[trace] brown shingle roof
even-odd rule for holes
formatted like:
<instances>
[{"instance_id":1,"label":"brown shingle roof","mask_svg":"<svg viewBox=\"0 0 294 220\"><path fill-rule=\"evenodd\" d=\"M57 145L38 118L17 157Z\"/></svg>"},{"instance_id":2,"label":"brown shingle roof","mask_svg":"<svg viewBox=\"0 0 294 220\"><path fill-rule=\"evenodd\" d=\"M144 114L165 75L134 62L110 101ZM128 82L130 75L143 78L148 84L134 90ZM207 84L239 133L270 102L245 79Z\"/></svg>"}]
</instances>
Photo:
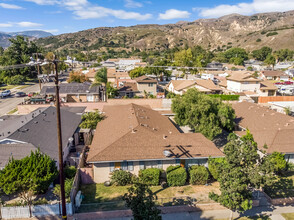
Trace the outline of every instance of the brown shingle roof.
<instances>
[{"instance_id":1,"label":"brown shingle roof","mask_svg":"<svg viewBox=\"0 0 294 220\"><path fill-rule=\"evenodd\" d=\"M119 89L120 92L128 91L132 92L130 91L134 92L138 92L137 84L133 82L124 82L124 85L121 87Z\"/></svg>"},{"instance_id":2,"label":"brown shingle roof","mask_svg":"<svg viewBox=\"0 0 294 220\"><path fill-rule=\"evenodd\" d=\"M263 90L277 90L278 88L274 85L275 84L269 81L262 81L260 84L260 89Z\"/></svg>"},{"instance_id":3,"label":"brown shingle roof","mask_svg":"<svg viewBox=\"0 0 294 220\"><path fill-rule=\"evenodd\" d=\"M89 162L117 161L128 160L159 159L167 159L163 154L163 150L169 149L174 155L171 159L176 157L179 158L198 158L211 156L216 157L223 156L222 152L210 141L201 134L188 134L180 133L167 117L161 115L157 112L149 108L133 104L128 105L112 106L105 106L104 110L107 118L98 124L92 144L90 148L88 159Z\"/></svg>"},{"instance_id":4,"label":"brown shingle roof","mask_svg":"<svg viewBox=\"0 0 294 220\"><path fill-rule=\"evenodd\" d=\"M219 86L215 85L211 80L198 79L200 80L173 80L168 84L172 83L174 87L175 90L180 91L184 89L186 89L192 86L194 86L198 85L205 88L209 90L219 91L222 90Z\"/></svg>"},{"instance_id":5,"label":"brown shingle roof","mask_svg":"<svg viewBox=\"0 0 294 220\"><path fill-rule=\"evenodd\" d=\"M232 75L227 78L227 80L235 81L239 82L250 81L255 82L259 82L262 80L254 78L251 74L252 73L247 72L239 71L241 72L236 71L233 73L232 71Z\"/></svg>"},{"instance_id":6,"label":"brown shingle roof","mask_svg":"<svg viewBox=\"0 0 294 220\"><path fill-rule=\"evenodd\" d=\"M272 77L277 76L275 77L284 76L287 75L282 71L264 71L260 72L265 76L268 77Z\"/></svg>"},{"instance_id":7,"label":"brown shingle roof","mask_svg":"<svg viewBox=\"0 0 294 220\"><path fill-rule=\"evenodd\" d=\"M236 121L240 126L244 128L248 128L252 134L260 149L266 150L268 153L272 153L276 151L284 153L294 153L294 118L267 108L260 106L257 104L246 102L242 102L240 103L236 103L232 105L235 111L237 117ZM267 144L268 149L263 149L264 144Z\"/></svg>"},{"instance_id":8,"label":"brown shingle roof","mask_svg":"<svg viewBox=\"0 0 294 220\"><path fill-rule=\"evenodd\" d=\"M116 69L114 68L107 68L107 77L110 78L115 78L116 76L115 77L116 73Z\"/></svg>"},{"instance_id":9,"label":"brown shingle roof","mask_svg":"<svg viewBox=\"0 0 294 220\"><path fill-rule=\"evenodd\" d=\"M157 80L154 79L150 77L144 75L139 77L138 77L133 80L135 80L139 83L157 83Z\"/></svg>"}]
</instances>

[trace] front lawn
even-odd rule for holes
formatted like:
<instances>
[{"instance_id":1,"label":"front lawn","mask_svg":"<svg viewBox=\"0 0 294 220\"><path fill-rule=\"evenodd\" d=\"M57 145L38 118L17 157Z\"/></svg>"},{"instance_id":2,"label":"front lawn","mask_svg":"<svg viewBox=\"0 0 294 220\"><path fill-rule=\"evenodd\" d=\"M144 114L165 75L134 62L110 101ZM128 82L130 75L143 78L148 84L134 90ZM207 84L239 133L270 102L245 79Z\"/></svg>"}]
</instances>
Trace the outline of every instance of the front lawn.
<instances>
[{"instance_id":1,"label":"front lawn","mask_svg":"<svg viewBox=\"0 0 294 220\"><path fill-rule=\"evenodd\" d=\"M287 220L294 220L294 213L283 213L282 216Z\"/></svg>"},{"instance_id":2,"label":"front lawn","mask_svg":"<svg viewBox=\"0 0 294 220\"><path fill-rule=\"evenodd\" d=\"M125 207L122 197L128 190L129 186L111 186L107 187L102 184L90 184L88 185L82 185L80 188L84 197L82 203L82 205L79 211L81 212L107 210L124 209ZM208 186L200 185L189 185L178 187L170 187L163 189L159 186L155 186L151 187L151 189L157 197L156 203L161 206L180 205L188 203L192 201L199 203L209 203L214 201L210 200L208 196L209 192L214 191L215 193L219 193L219 184L216 182Z\"/></svg>"},{"instance_id":3,"label":"front lawn","mask_svg":"<svg viewBox=\"0 0 294 220\"><path fill-rule=\"evenodd\" d=\"M277 198L281 198L294 197L294 172L292 171L293 172L289 172L285 175L281 177L277 177L277 178L273 185L265 188L265 193L274 199Z\"/></svg>"}]
</instances>

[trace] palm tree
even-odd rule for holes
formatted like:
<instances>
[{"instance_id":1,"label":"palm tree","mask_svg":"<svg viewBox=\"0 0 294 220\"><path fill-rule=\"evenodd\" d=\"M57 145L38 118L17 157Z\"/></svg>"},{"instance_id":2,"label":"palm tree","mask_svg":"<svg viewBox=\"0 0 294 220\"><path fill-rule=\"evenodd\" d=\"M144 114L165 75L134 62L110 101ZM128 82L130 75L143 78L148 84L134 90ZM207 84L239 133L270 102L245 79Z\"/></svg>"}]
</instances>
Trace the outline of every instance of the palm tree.
<instances>
[{"instance_id":1,"label":"palm tree","mask_svg":"<svg viewBox=\"0 0 294 220\"><path fill-rule=\"evenodd\" d=\"M92 86L104 85L105 87L105 98L106 100L104 101L107 101L107 81L108 83L107 74L107 68L105 67L100 69L96 72L94 79L95 77L94 84L93 82Z\"/></svg>"}]
</instances>

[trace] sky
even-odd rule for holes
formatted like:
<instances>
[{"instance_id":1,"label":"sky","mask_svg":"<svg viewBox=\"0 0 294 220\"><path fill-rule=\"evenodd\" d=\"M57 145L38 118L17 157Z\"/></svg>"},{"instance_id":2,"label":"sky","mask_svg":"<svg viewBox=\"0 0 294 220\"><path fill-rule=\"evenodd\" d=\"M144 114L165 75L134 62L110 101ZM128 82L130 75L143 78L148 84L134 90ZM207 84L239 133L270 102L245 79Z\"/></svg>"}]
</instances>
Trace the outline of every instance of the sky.
<instances>
[{"instance_id":1,"label":"sky","mask_svg":"<svg viewBox=\"0 0 294 220\"><path fill-rule=\"evenodd\" d=\"M55 35L64 33L75 32L92 28L101 27L130 26L140 24L162 24L175 23L179 21L193 21L202 18L216 18L233 13L238 13L244 15L250 15L258 13L294 10L294 0L0 0L0 32L10 32L28 30L42 30L50 32Z\"/></svg>"}]
</instances>

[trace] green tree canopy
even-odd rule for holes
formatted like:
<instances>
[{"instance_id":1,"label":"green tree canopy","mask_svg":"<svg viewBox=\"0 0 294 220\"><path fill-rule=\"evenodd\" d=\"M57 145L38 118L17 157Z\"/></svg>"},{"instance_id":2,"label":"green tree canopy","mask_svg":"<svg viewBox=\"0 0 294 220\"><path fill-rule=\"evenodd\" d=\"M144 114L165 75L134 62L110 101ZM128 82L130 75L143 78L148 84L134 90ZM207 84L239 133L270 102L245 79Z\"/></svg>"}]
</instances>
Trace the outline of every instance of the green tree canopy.
<instances>
[{"instance_id":1,"label":"green tree canopy","mask_svg":"<svg viewBox=\"0 0 294 220\"><path fill-rule=\"evenodd\" d=\"M99 122L104 119L104 116L97 111L93 112L89 112L83 115L82 118L82 122L79 127L82 128L92 129L96 129L98 122Z\"/></svg>"},{"instance_id":2,"label":"green tree canopy","mask_svg":"<svg viewBox=\"0 0 294 220\"><path fill-rule=\"evenodd\" d=\"M156 206L154 202L155 197L151 189L145 184L139 182L135 182L135 184L128 189L128 193L124 195L123 199L126 203L127 207L131 209L133 214L134 220L161 220L160 211Z\"/></svg>"},{"instance_id":3,"label":"green tree canopy","mask_svg":"<svg viewBox=\"0 0 294 220\"><path fill-rule=\"evenodd\" d=\"M55 162L48 156L42 153L38 150L34 151L36 152L31 152L31 155L24 158L20 160L14 160L13 157L1 172L0 170L0 187L6 195L28 190L32 190L36 193L44 193L57 176L58 174L57 168Z\"/></svg>"},{"instance_id":4,"label":"green tree canopy","mask_svg":"<svg viewBox=\"0 0 294 220\"><path fill-rule=\"evenodd\" d=\"M148 73L145 72L145 69L142 67L138 67L134 69L129 72L130 77L132 78L136 78L144 75Z\"/></svg>"},{"instance_id":5,"label":"green tree canopy","mask_svg":"<svg viewBox=\"0 0 294 220\"><path fill-rule=\"evenodd\" d=\"M252 193L250 188L260 188L271 184L274 177L274 164L272 159L271 161L271 155L261 158L257 151L257 144L248 130L247 134L240 138L231 135L224 149L226 163L223 163L223 166L219 167L220 173L218 176L218 180L220 184L221 195L217 195L211 192L209 197L219 202L226 207L230 209L242 212L252 208Z\"/></svg>"},{"instance_id":6,"label":"green tree canopy","mask_svg":"<svg viewBox=\"0 0 294 220\"><path fill-rule=\"evenodd\" d=\"M265 47L267 46L260 48L262 49L252 51L252 56L256 59L260 61L264 61L267 57L268 55L272 53L272 49L269 47Z\"/></svg>"},{"instance_id":7,"label":"green tree canopy","mask_svg":"<svg viewBox=\"0 0 294 220\"><path fill-rule=\"evenodd\" d=\"M16 36L18 37L9 39L11 43L11 45L4 51L2 56L0 56L0 65L3 66L7 66L21 64L25 64L30 62L30 57L33 56L33 53L41 52L41 48L37 47L35 43L26 39L22 36ZM35 77L36 75L36 71L35 67L27 67L23 68L17 69L4 70L0 71L0 83L3 82L3 81L5 77L9 77L17 75L21 75L24 77Z\"/></svg>"},{"instance_id":8,"label":"green tree canopy","mask_svg":"<svg viewBox=\"0 0 294 220\"><path fill-rule=\"evenodd\" d=\"M269 54L264 61L264 63L268 65L273 67L274 68L275 63L276 65L276 60L274 56L270 54Z\"/></svg>"},{"instance_id":9,"label":"green tree canopy","mask_svg":"<svg viewBox=\"0 0 294 220\"><path fill-rule=\"evenodd\" d=\"M104 67L100 69L96 72L94 79L95 77L95 80L93 84L94 85L102 85L106 86L107 84L108 79L107 78L107 69L108 68Z\"/></svg>"},{"instance_id":10,"label":"green tree canopy","mask_svg":"<svg viewBox=\"0 0 294 220\"><path fill-rule=\"evenodd\" d=\"M210 139L214 138L222 132L222 128L224 128L231 131L234 127L234 123L235 113L233 109L230 105L223 103L220 98L214 98L206 95L200 92L196 89L190 89L182 96L178 96L173 99L172 106L172 110L175 114L175 121L180 125L188 125L196 131L194 132L200 132L205 136Z\"/></svg>"}]
</instances>

